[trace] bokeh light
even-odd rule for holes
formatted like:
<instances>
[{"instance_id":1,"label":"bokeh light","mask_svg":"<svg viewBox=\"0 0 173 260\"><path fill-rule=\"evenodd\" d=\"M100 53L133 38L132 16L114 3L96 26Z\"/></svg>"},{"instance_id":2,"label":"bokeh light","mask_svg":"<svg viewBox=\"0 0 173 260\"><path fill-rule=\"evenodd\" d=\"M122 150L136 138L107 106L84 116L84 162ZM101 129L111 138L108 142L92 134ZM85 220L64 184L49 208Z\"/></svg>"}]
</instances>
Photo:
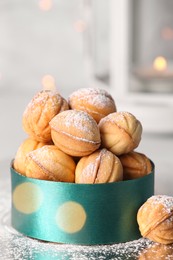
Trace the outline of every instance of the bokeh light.
<instances>
[{"instance_id":1,"label":"bokeh light","mask_svg":"<svg viewBox=\"0 0 173 260\"><path fill-rule=\"evenodd\" d=\"M43 76L41 81L42 83L43 89L46 90L54 90L56 89L55 78L51 75L48 74Z\"/></svg>"},{"instance_id":2,"label":"bokeh light","mask_svg":"<svg viewBox=\"0 0 173 260\"><path fill-rule=\"evenodd\" d=\"M167 63L166 59L162 56L157 56L159 57L156 57L153 63L154 70L155 69L158 71L164 71L167 67Z\"/></svg>"},{"instance_id":3,"label":"bokeh light","mask_svg":"<svg viewBox=\"0 0 173 260\"><path fill-rule=\"evenodd\" d=\"M52 0L39 0L39 8L43 11L48 11L52 9L53 5L53 4Z\"/></svg>"}]
</instances>

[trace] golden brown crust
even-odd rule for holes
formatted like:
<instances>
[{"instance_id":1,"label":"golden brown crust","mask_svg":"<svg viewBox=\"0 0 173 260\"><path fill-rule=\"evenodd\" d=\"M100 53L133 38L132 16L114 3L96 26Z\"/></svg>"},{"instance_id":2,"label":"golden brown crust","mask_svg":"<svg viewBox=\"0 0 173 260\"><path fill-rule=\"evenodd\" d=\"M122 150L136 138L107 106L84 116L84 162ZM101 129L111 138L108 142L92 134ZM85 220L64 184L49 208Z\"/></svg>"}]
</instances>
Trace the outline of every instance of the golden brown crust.
<instances>
[{"instance_id":1,"label":"golden brown crust","mask_svg":"<svg viewBox=\"0 0 173 260\"><path fill-rule=\"evenodd\" d=\"M68 110L59 114L52 119L50 123L52 139L54 143L59 149L72 156L79 156L79 157L87 155L99 148L101 142L100 137L100 133L97 124L93 118L89 115L82 111L72 110Z\"/></svg>"},{"instance_id":2,"label":"golden brown crust","mask_svg":"<svg viewBox=\"0 0 173 260\"><path fill-rule=\"evenodd\" d=\"M147 237L153 241L164 244L169 244L173 243L173 197L168 196L164 195L155 195L150 198L142 205L138 211L137 218L138 223L141 234L143 237Z\"/></svg>"},{"instance_id":3,"label":"golden brown crust","mask_svg":"<svg viewBox=\"0 0 173 260\"><path fill-rule=\"evenodd\" d=\"M146 155L143 154L138 152L133 151L129 153L119 156L119 158L122 164L123 168L123 179L125 180L129 180L139 178L151 173L152 169L152 165L149 159Z\"/></svg>"},{"instance_id":4,"label":"golden brown crust","mask_svg":"<svg viewBox=\"0 0 173 260\"><path fill-rule=\"evenodd\" d=\"M78 183L91 183L89 184L98 183L104 183L120 181L123 179L123 171L121 163L118 157L106 149L100 149L102 150L98 150L91 154L87 156L81 158L76 167L75 174L75 182Z\"/></svg>"},{"instance_id":5,"label":"golden brown crust","mask_svg":"<svg viewBox=\"0 0 173 260\"><path fill-rule=\"evenodd\" d=\"M27 154L26 159L26 176L32 178L54 181L69 182L74 182L75 174L74 176L76 166L74 160L69 156L63 152L58 149L55 145L47 145L43 147L33 151Z\"/></svg>"},{"instance_id":6,"label":"golden brown crust","mask_svg":"<svg viewBox=\"0 0 173 260\"><path fill-rule=\"evenodd\" d=\"M127 112L121 111L123 112L118 112L112 113L100 120L99 124L99 128L100 130L102 143L103 147L104 147L113 152L114 154L119 155L128 153L135 149L138 146L141 139L142 131L142 127L141 122L137 120L135 116L128 112Z\"/></svg>"},{"instance_id":7,"label":"golden brown crust","mask_svg":"<svg viewBox=\"0 0 173 260\"><path fill-rule=\"evenodd\" d=\"M96 121L97 123L101 120L100 119L111 113L116 112L116 106L114 101L112 97L106 90L97 88L81 88L71 94L68 100L70 108L84 111L91 115Z\"/></svg>"},{"instance_id":8,"label":"golden brown crust","mask_svg":"<svg viewBox=\"0 0 173 260\"><path fill-rule=\"evenodd\" d=\"M32 151L42 147L42 146L47 145L47 143L39 142L30 138L28 138L22 142L17 151L15 157L13 164L14 169L18 172L23 175L25 175L25 162L27 153L28 153Z\"/></svg>"},{"instance_id":9,"label":"golden brown crust","mask_svg":"<svg viewBox=\"0 0 173 260\"><path fill-rule=\"evenodd\" d=\"M67 101L57 92L54 92L49 90L45 90L40 92L35 95L27 106L23 114L23 117L22 122L24 131L32 138L38 141L45 142L49 142L51 139L51 135L49 123L52 118L59 113L65 110L69 109Z\"/></svg>"}]
</instances>

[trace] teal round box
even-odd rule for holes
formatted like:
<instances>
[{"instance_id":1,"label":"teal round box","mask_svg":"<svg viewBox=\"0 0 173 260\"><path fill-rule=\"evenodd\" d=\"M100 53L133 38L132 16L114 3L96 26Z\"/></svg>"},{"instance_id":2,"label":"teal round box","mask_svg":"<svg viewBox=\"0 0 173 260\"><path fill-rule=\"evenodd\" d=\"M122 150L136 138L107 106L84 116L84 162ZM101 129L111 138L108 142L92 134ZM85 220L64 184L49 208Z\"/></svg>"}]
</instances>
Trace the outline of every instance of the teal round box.
<instances>
[{"instance_id":1,"label":"teal round box","mask_svg":"<svg viewBox=\"0 0 173 260\"><path fill-rule=\"evenodd\" d=\"M136 218L137 212L139 208L148 198L154 194L154 165L151 173L141 178L133 180L102 184L81 184L57 182L28 178L18 173L11 167L12 198L11 219L12 225L14 229L27 236L41 240L62 243L88 245L104 244L121 243L135 240L140 238L140 234Z\"/></svg>"}]
</instances>

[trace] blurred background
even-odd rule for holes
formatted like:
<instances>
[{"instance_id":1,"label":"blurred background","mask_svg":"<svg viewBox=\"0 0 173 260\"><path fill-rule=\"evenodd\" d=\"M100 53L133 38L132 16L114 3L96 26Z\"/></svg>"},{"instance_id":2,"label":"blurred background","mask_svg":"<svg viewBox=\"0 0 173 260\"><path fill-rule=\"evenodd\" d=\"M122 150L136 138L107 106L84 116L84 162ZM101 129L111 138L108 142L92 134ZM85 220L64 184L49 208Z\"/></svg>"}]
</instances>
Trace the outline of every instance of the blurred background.
<instances>
[{"instance_id":1,"label":"blurred background","mask_svg":"<svg viewBox=\"0 0 173 260\"><path fill-rule=\"evenodd\" d=\"M28 1L16 0L0 0L0 129L0 161L1 173L8 174L9 165L10 161L14 156L18 147L26 136L23 131L21 122L24 109L34 94L44 88L52 89L56 88L66 99L74 91L83 87L101 87L107 89L114 97L118 110L125 110L133 113L143 123L143 138L138 150L145 153L153 160L156 166L156 193L162 193L173 194L172 158L173 150L173 125L172 121L173 115L173 0L108 0L32 0Z\"/></svg>"}]
</instances>

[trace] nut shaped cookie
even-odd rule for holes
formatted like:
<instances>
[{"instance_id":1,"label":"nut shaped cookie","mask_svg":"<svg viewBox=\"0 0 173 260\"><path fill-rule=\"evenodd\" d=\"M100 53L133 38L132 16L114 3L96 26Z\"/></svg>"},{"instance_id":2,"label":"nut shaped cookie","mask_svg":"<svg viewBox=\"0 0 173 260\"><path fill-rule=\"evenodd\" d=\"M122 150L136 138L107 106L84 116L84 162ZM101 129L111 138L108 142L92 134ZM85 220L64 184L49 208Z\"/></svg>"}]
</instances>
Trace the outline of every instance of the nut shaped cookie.
<instances>
[{"instance_id":1,"label":"nut shaped cookie","mask_svg":"<svg viewBox=\"0 0 173 260\"><path fill-rule=\"evenodd\" d=\"M47 145L47 143L39 142L30 138L27 138L22 142L17 151L15 157L13 164L14 169L18 172L23 175L25 175L25 162L27 153L31 152L32 151L42 147L42 146Z\"/></svg>"},{"instance_id":2,"label":"nut shaped cookie","mask_svg":"<svg viewBox=\"0 0 173 260\"><path fill-rule=\"evenodd\" d=\"M97 183L104 183L120 181L123 179L123 169L120 161L118 157L116 156L111 152L106 149L100 149L102 150L98 150L91 154L80 159L76 167L75 174L75 182L78 183L86 183L90 184Z\"/></svg>"},{"instance_id":3,"label":"nut shaped cookie","mask_svg":"<svg viewBox=\"0 0 173 260\"><path fill-rule=\"evenodd\" d=\"M126 154L120 155L119 158L122 164L123 168L123 179L125 180L129 180L139 178L151 173L152 169L152 165L151 162L148 157L144 154L137 152L133 151Z\"/></svg>"},{"instance_id":4,"label":"nut shaped cookie","mask_svg":"<svg viewBox=\"0 0 173 260\"><path fill-rule=\"evenodd\" d=\"M101 119L99 123L99 127L101 135L102 146L113 152L115 155L119 155L128 153L135 149L139 144L141 139L142 131L142 126L139 120L137 120L135 116L131 113L122 111L123 112L118 112L112 113Z\"/></svg>"},{"instance_id":5,"label":"nut shaped cookie","mask_svg":"<svg viewBox=\"0 0 173 260\"><path fill-rule=\"evenodd\" d=\"M44 90L46 91L41 91L36 94L29 103L26 108L23 114L22 122L24 131L32 138L40 142L49 142L51 139L51 132L49 124L50 120L56 115L62 111L69 109L67 101L57 92L49 90Z\"/></svg>"},{"instance_id":6,"label":"nut shaped cookie","mask_svg":"<svg viewBox=\"0 0 173 260\"><path fill-rule=\"evenodd\" d=\"M100 119L111 113L116 112L116 106L114 101L112 97L106 90L98 88L81 88L74 92L70 95L68 101L70 108L84 111L91 115L96 121L97 123L101 120Z\"/></svg>"},{"instance_id":7,"label":"nut shaped cookie","mask_svg":"<svg viewBox=\"0 0 173 260\"><path fill-rule=\"evenodd\" d=\"M63 152L58 149L55 145L47 145L42 147L27 154L26 159L26 176L30 178L34 178L44 180L54 181L67 182L74 182L75 176L75 169L76 165L73 159L69 156Z\"/></svg>"},{"instance_id":8,"label":"nut shaped cookie","mask_svg":"<svg viewBox=\"0 0 173 260\"><path fill-rule=\"evenodd\" d=\"M137 220L141 234L142 236L147 238L155 242L157 242L163 244L169 244L173 243L173 197L164 195L157 195L150 197L139 209L137 215Z\"/></svg>"},{"instance_id":9,"label":"nut shaped cookie","mask_svg":"<svg viewBox=\"0 0 173 260\"><path fill-rule=\"evenodd\" d=\"M50 122L52 140L57 147L64 152L70 155L79 157L84 156L90 154L99 148L101 142L99 129L97 124L95 120L91 116L85 112L76 110L67 110L60 113L53 118Z\"/></svg>"}]
</instances>

